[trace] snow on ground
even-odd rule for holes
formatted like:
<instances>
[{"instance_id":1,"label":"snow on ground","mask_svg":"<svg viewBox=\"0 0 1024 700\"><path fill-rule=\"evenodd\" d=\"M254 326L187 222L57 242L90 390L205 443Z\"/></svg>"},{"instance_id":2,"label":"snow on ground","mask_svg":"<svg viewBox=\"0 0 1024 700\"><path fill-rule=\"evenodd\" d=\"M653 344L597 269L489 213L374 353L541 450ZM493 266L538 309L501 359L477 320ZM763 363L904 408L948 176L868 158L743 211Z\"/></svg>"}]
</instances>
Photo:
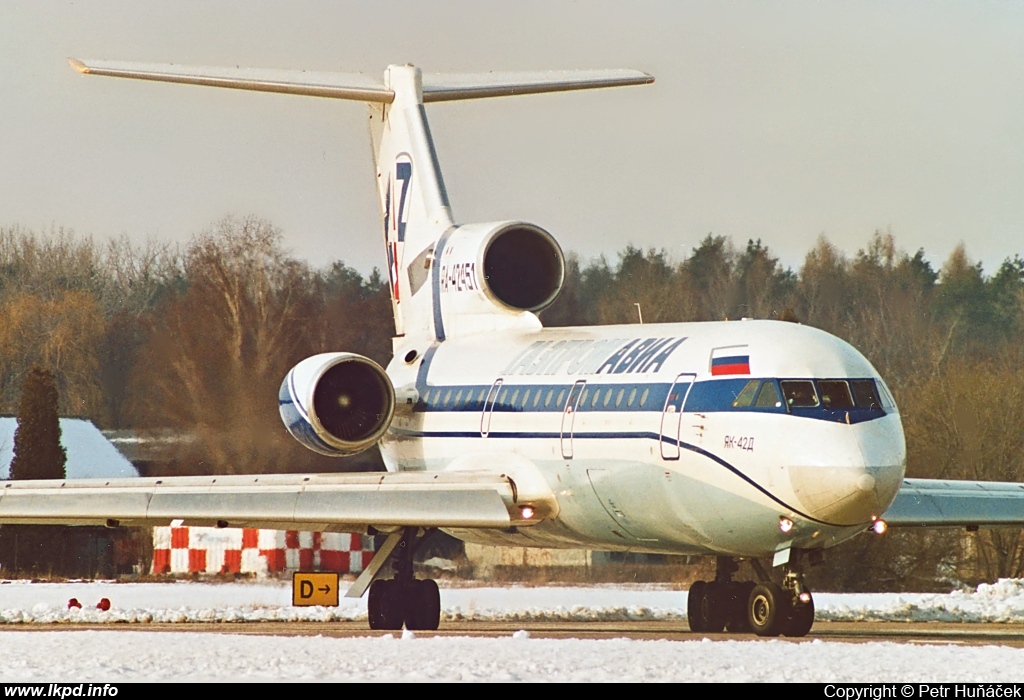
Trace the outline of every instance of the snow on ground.
<instances>
[{"instance_id":1,"label":"snow on ground","mask_svg":"<svg viewBox=\"0 0 1024 700\"><path fill-rule=\"evenodd\" d=\"M344 620L365 618L365 600L345 601L337 609L291 607L289 582L237 583L48 583L4 582L0 584L0 623L34 623L32 632L0 627L0 681L118 682L135 680L306 681L633 681L765 681L858 682L941 681L984 682L1024 680L1024 649L946 644L847 643L779 640L722 641L554 640L530 638L529 623L544 620L678 620L685 625L686 593L654 586L442 588L443 618L522 621L523 631L500 638L435 637L367 631L365 637L350 639L134 631L132 621L178 622L217 621L242 624L251 620ZM1006 580L970 591L941 594L815 594L819 620L963 621L1024 622L1024 580ZM112 623L108 631L60 631L62 622ZM95 608L102 597L113 604L107 613ZM84 608L67 610L68 599L77 598Z\"/></svg>"}]
</instances>

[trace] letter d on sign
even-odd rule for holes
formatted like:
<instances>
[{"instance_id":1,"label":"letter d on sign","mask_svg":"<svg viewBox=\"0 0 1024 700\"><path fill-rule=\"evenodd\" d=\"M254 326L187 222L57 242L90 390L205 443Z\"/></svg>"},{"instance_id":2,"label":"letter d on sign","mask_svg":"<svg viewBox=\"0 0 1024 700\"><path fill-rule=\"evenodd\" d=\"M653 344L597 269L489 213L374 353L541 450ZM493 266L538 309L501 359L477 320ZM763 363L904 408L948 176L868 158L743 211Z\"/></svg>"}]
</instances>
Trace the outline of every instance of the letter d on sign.
<instances>
[{"instance_id":1,"label":"letter d on sign","mask_svg":"<svg viewBox=\"0 0 1024 700\"><path fill-rule=\"evenodd\" d=\"M339 602L339 575L334 572L297 572L293 574L292 599L292 606L337 606Z\"/></svg>"}]
</instances>

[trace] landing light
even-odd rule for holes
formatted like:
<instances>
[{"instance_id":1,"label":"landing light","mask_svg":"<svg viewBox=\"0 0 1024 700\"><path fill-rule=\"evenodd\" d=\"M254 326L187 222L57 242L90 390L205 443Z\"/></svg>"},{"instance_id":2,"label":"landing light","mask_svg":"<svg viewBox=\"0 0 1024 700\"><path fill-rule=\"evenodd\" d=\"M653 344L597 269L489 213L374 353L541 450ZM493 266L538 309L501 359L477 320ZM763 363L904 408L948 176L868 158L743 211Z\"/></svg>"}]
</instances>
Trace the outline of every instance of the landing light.
<instances>
[{"instance_id":1,"label":"landing light","mask_svg":"<svg viewBox=\"0 0 1024 700\"><path fill-rule=\"evenodd\" d=\"M887 524L884 520L880 519L876 519L872 525L871 528L872 531L879 535L884 534L888 528Z\"/></svg>"},{"instance_id":2,"label":"landing light","mask_svg":"<svg viewBox=\"0 0 1024 700\"><path fill-rule=\"evenodd\" d=\"M799 594L799 600L803 603L809 603L811 600L811 593L804 591Z\"/></svg>"},{"instance_id":3,"label":"landing light","mask_svg":"<svg viewBox=\"0 0 1024 700\"><path fill-rule=\"evenodd\" d=\"M533 517L535 513L534 509L530 506L522 506L520 509L521 513L521 517L525 520L529 520Z\"/></svg>"},{"instance_id":4,"label":"landing light","mask_svg":"<svg viewBox=\"0 0 1024 700\"><path fill-rule=\"evenodd\" d=\"M794 522L790 519L784 516L780 516L779 521L779 525L781 532L785 533L789 533L794 527Z\"/></svg>"}]
</instances>

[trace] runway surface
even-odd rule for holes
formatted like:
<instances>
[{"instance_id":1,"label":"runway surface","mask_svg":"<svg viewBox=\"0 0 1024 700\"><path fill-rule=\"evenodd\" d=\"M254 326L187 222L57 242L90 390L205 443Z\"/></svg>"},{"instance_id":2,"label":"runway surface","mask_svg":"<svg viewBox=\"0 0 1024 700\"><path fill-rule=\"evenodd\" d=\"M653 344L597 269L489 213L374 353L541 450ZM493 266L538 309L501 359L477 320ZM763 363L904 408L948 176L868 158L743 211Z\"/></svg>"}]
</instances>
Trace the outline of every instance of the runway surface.
<instances>
[{"instance_id":1,"label":"runway surface","mask_svg":"<svg viewBox=\"0 0 1024 700\"><path fill-rule=\"evenodd\" d=\"M758 638L752 634L690 633L684 620L616 622L596 621L513 622L509 621L455 621L442 623L440 630L432 632L419 631L414 634L419 638L446 637L472 637L489 638L506 637L520 630L527 630L533 639L613 639L691 641L750 641ZM868 642L890 642L907 644L999 645L1024 649L1024 624L994 623L890 622L823 622L816 622L810 634L798 640L782 637L791 641ZM0 626L0 632L106 631L133 632L169 632L296 637L320 636L334 638L380 637L402 633L369 630L364 620L356 621L309 622L266 621L262 622L164 623L129 623L121 625L60 623L50 625L30 624L8 624Z\"/></svg>"}]
</instances>

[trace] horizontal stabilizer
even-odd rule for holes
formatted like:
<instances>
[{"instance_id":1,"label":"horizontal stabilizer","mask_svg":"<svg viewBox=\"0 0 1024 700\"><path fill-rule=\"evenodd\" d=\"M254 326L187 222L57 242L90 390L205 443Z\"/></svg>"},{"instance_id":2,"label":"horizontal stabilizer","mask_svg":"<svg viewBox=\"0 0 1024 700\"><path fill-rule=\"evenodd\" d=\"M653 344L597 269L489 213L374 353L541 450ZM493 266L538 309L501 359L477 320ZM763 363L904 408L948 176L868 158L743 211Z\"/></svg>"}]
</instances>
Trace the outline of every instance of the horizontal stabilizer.
<instances>
[{"instance_id":1,"label":"horizontal stabilizer","mask_svg":"<svg viewBox=\"0 0 1024 700\"><path fill-rule=\"evenodd\" d=\"M358 73L342 73L242 68L192 66L72 59L68 63L79 73L157 81L330 98L389 103L393 100L393 92L378 81Z\"/></svg>"},{"instance_id":2,"label":"horizontal stabilizer","mask_svg":"<svg viewBox=\"0 0 1024 700\"><path fill-rule=\"evenodd\" d=\"M544 71L538 72L500 72L469 74L423 74L423 99L424 103L501 96L508 96L647 84L654 81L653 77L641 71L626 69L607 70Z\"/></svg>"},{"instance_id":3,"label":"horizontal stabilizer","mask_svg":"<svg viewBox=\"0 0 1024 700\"><path fill-rule=\"evenodd\" d=\"M380 81L358 73L343 73L227 67L192 66L95 60L82 60L71 58L69 63L78 73L257 91L383 103L392 103L395 93ZM423 102L433 102L635 85L653 82L653 77L640 71L624 69L597 70L523 72L500 72L469 74L424 74L422 80Z\"/></svg>"},{"instance_id":4,"label":"horizontal stabilizer","mask_svg":"<svg viewBox=\"0 0 1024 700\"><path fill-rule=\"evenodd\" d=\"M890 525L905 527L960 527L971 526L986 527L1009 526L1024 526L1024 483L918 479L905 479L892 505L882 518Z\"/></svg>"}]
</instances>

